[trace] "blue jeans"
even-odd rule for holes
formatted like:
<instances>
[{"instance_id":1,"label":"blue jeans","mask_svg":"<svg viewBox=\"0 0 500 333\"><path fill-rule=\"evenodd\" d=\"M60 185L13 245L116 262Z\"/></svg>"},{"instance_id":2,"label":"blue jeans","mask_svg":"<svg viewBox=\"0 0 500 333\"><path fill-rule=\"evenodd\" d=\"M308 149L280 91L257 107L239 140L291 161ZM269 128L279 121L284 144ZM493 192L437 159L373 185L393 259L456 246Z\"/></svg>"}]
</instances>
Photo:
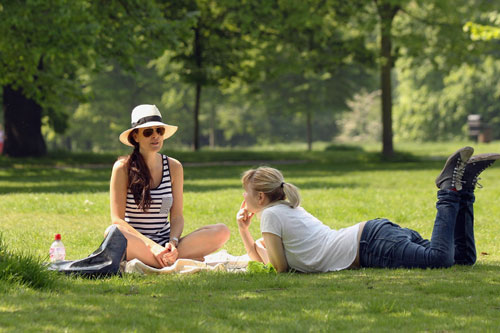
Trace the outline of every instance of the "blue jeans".
<instances>
[{"instance_id":1,"label":"blue jeans","mask_svg":"<svg viewBox=\"0 0 500 333\"><path fill-rule=\"evenodd\" d=\"M436 268L449 267L455 264L470 265L474 264L476 260L476 254L473 225L474 224L473 205L475 198L472 190L463 190L459 192L448 190L439 190L437 195L438 199L436 206L437 213L432 234L431 241L423 239L419 233L410 229L402 228L386 219L377 219L368 221L365 225L360 240L360 267L397 268Z\"/></svg>"}]
</instances>

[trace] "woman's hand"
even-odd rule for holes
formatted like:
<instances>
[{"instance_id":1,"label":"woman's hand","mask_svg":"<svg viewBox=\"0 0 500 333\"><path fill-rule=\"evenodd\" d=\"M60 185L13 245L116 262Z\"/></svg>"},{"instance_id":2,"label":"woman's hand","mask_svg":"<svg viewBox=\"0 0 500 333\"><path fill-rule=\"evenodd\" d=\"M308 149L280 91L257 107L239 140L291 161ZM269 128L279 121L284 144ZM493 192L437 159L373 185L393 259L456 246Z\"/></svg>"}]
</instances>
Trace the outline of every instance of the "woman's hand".
<instances>
[{"instance_id":1,"label":"woman's hand","mask_svg":"<svg viewBox=\"0 0 500 333\"><path fill-rule=\"evenodd\" d=\"M164 257L168 266L169 266L173 265L178 258L178 251L176 247L173 243L168 243L166 247L169 251L164 254Z\"/></svg>"},{"instance_id":2,"label":"woman's hand","mask_svg":"<svg viewBox=\"0 0 500 333\"><path fill-rule=\"evenodd\" d=\"M172 250L169 243L167 246L163 247L159 245L155 245L151 250L155 258L158 263L160 268L163 268L172 265L175 261L176 260L172 260L172 256L169 254L173 251Z\"/></svg>"},{"instance_id":3,"label":"woman's hand","mask_svg":"<svg viewBox=\"0 0 500 333\"><path fill-rule=\"evenodd\" d=\"M247 230L251 224L251 220L254 215L254 213L250 213L247 209L245 200L243 200L240 209L237 214L236 217L239 229Z\"/></svg>"}]
</instances>

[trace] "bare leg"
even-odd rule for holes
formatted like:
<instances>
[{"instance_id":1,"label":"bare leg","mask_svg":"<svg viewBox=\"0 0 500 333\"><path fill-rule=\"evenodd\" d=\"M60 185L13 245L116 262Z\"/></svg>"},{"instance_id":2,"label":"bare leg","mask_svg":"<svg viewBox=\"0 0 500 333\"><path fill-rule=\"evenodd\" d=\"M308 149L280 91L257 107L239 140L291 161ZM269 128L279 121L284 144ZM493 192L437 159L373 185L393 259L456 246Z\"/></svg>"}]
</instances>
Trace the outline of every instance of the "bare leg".
<instances>
[{"instance_id":1,"label":"bare leg","mask_svg":"<svg viewBox=\"0 0 500 333\"><path fill-rule=\"evenodd\" d=\"M229 238L230 234L229 230L225 224L215 224L202 227L185 236L180 239L177 249L179 253L179 258L193 259L203 261L205 256L217 250L223 246Z\"/></svg>"},{"instance_id":2,"label":"bare leg","mask_svg":"<svg viewBox=\"0 0 500 333\"><path fill-rule=\"evenodd\" d=\"M138 259L144 263L152 267L161 268L152 253L151 250L144 241L135 235L126 230L126 228L116 224L121 232L126 237L127 241L127 247L126 260L129 261L133 259ZM105 236L107 235L109 227L105 232Z\"/></svg>"}]
</instances>

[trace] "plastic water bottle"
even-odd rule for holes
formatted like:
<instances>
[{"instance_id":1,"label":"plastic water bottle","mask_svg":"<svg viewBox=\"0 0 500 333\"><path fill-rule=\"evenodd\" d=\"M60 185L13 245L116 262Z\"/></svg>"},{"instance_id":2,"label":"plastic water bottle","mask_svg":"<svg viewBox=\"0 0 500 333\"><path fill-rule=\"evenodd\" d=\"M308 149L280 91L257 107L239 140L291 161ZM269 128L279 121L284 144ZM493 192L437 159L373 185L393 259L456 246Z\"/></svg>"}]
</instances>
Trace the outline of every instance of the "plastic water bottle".
<instances>
[{"instance_id":1,"label":"plastic water bottle","mask_svg":"<svg viewBox=\"0 0 500 333\"><path fill-rule=\"evenodd\" d=\"M54 241L51 246L49 251L50 255L50 262L58 262L64 260L65 258L66 253L65 248L61 240L61 235L56 233Z\"/></svg>"}]
</instances>

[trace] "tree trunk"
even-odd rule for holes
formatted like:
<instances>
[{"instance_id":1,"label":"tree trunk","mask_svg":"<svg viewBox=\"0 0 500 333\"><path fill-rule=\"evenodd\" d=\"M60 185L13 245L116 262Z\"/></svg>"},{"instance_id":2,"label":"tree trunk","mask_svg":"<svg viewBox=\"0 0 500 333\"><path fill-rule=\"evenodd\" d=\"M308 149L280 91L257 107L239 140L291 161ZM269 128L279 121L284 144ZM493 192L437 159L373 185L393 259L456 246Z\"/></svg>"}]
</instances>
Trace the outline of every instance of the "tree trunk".
<instances>
[{"instance_id":1,"label":"tree trunk","mask_svg":"<svg viewBox=\"0 0 500 333\"><path fill-rule=\"evenodd\" d=\"M382 132L383 154L384 157L390 157L394 155L393 142L392 119L392 92L391 71L393 66L392 45L392 34L391 32L393 20L399 9L399 7L381 2L376 1L378 11L380 18L381 48L381 67L380 72L382 96L381 98L382 116L382 124L383 128Z\"/></svg>"},{"instance_id":2,"label":"tree trunk","mask_svg":"<svg viewBox=\"0 0 500 333\"><path fill-rule=\"evenodd\" d=\"M216 114L216 107L214 106L212 106L210 118L210 125L209 144L210 148L215 148L216 142L216 120L215 122Z\"/></svg>"},{"instance_id":3,"label":"tree trunk","mask_svg":"<svg viewBox=\"0 0 500 333\"><path fill-rule=\"evenodd\" d=\"M312 149L312 116L311 111L307 111L307 116L306 114L307 120L307 137L308 147L308 151L311 151Z\"/></svg>"},{"instance_id":4,"label":"tree trunk","mask_svg":"<svg viewBox=\"0 0 500 333\"><path fill-rule=\"evenodd\" d=\"M193 136L194 150L198 151L200 147L199 136L199 111L201 92L202 87L200 83L197 83L196 86L195 106L194 109L194 138Z\"/></svg>"},{"instance_id":5,"label":"tree trunk","mask_svg":"<svg viewBox=\"0 0 500 333\"><path fill-rule=\"evenodd\" d=\"M307 135L308 147L308 151L312 151L312 112L314 112L311 109L307 110ZM314 30L312 29L307 29L308 37L308 44L309 51L313 52L315 48L314 37ZM307 100L309 100L311 95L307 95Z\"/></svg>"},{"instance_id":6,"label":"tree trunk","mask_svg":"<svg viewBox=\"0 0 500 333\"><path fill-rule=\"evenodd\" d=\"M200 75L202 70L202 50L201 43L200 30L199 26L195 28L194 49L194 55L197 69L195 105L194 110L194 134L193 140L194 150L198 151L200 147L199 132L199 114L200 102L202 86L202 76Z\"/></svg>"},{"instance_id":7,"label":"tree trunk","mask_svg":"<svg viewBox=\"0 0 500 333\"><path fill-rule=\"evenodd\" d=\"M37 157L46 155L47 151L45 142L41 132L42 107L33 100L28 98L24 95L22 90L16 90L9 86L4 86L3 91L4 117L4 123L6 137L4 147L4 154L13 157Z\"/></svg>"}]
</instances>

